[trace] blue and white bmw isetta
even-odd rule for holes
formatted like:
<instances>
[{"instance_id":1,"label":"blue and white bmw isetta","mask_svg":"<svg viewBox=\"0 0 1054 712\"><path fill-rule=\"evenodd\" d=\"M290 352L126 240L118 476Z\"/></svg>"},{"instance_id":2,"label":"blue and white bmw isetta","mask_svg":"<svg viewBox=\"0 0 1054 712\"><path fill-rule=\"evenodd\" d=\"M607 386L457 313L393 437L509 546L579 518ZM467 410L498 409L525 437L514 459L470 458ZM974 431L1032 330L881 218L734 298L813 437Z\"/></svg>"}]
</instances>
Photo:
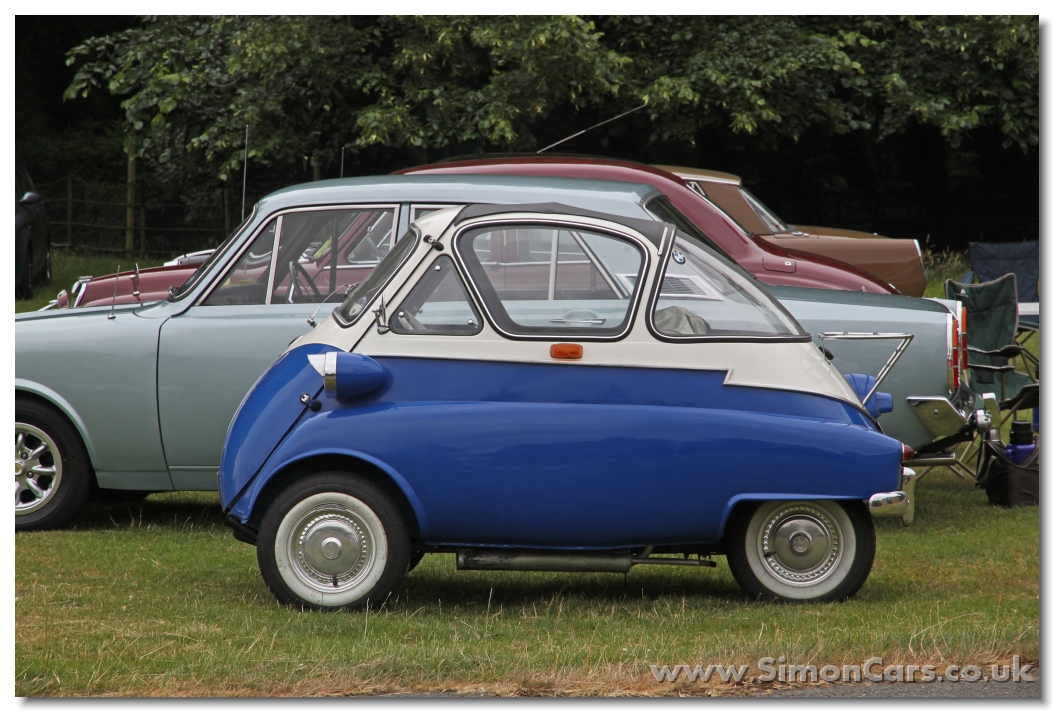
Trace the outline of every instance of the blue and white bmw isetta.
<instances>
[{"instance_id":1,"label":"blue and white bmw isetta","mask_svg":"<svg viewBox=\"0 0 1054 712\"><path fill-rule=\"evenodd\" d=\"M379 605L426 552L455 552L459 569L627 572L634 565L713 566L712 554L725 554L737 582L752 597L799 601L845 600L866 582L876 549L871 514L912 518L914 473L904 467L902 444L884 435L855 392L785 309L742 269L670 224L610 216L557 204L510 206L474 205L442 209L419 219L332 315L289 347L247 394L228 431L218 479L222 503L235 537L256 545L262 575L281 602L324 609Z\"/></svg>"}]
</instances>

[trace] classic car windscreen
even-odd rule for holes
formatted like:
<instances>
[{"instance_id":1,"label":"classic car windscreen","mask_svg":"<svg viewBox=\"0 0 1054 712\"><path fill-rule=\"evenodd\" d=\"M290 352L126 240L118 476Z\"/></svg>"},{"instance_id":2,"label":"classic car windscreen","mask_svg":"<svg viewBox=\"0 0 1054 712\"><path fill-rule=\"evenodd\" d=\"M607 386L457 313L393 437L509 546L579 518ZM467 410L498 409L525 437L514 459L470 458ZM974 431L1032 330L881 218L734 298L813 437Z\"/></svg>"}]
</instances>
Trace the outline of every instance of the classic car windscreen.
<instances>
[{"instance_id":1,"label":"classic car windscreen","mask_svg":"<svg viewBox=\"0 0 1054 712\"><path fill-rule=\"evenodd\" d=\"M791 228L785 223L771 210L742 186L740 186L740 192L770 230L775 234L789 232Z\"/></svg>"},{"instance_id":2,"label":"classic car windscreen","mask_svg":"<svg viewBox=\"0 0 1054 712\"><path fill-rule=\"evenodd\" d=\"M672 337L761 337L802 336L806 334L786 310L755 284L694 239L679 234L668 257L659 293L652 315L652 324L660 334Z\"/></svg>"},{"instance_id":3,"label":"classic car windscreen","mask_svg":"<svg viewBox=\"0 0 1054 712\"><path fill-rule=\"evenodd\" d=\"M170 299L177 300L184 296L209 269L228 251L235 240L249 224L255 216L258 206L254 206L250 213L236 229L212 253L184 282L181 286L171 291Z\"/></svg>"},{"instance_id":4,"label":"classic car windscreen","mask_svg":"<svg viewBox=\"0 0 1054 712\"><path fill-rule=\"evenodd\" d=\"M644 259L640 247L626 239L604 233L555 225L514 225L490 226L467 231L458 238L458 251L482 297L489 313L500 330L514 335L583 335L614 336L624 331Z\"/></svg>"},{"instance_id":5,"label":"classic car windscreen","mask_svg":"<svg viewBox=\"0 0 1054 712\"><path fill-rule=\"evenodd\" d=\"M337 320L342 326L348 326L356 320L373 300L376 295L399 269L418 244L419 235L415 227L411 227L379 263L375 269L348 295L342 305L334 312Z\"/></svg>"}]
</instances>

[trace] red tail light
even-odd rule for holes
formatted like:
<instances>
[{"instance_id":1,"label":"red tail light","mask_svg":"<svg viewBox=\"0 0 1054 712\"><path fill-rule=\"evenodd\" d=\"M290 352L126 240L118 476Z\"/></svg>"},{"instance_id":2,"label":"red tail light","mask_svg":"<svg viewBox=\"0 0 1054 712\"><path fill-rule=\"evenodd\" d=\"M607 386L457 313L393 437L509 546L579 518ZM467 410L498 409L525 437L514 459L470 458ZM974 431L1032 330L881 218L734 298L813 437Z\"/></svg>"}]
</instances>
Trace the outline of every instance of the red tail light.
<instances>
[{"instance_id":1,"label":"red tail light","mask_svg":"<svg viewBox=\"0 0 1054 712\"><path fill-rule=\"evenodd\" d=\"M964 377L969 366L968 355L967 330L967 309L964 305L961 309L960 322L960 376Z\"/></svg>"},{"instance_id":2,"label":"red tail light","mask_svg":"<svg viewBox=\"0 0 1054 712\"><path fill-rule=\"evenodd\" d=\"M950 352L948 361L949 381L950 390L954 392L958 390L960 384L961 366L961 351L960 347L961 339L958 320L953 316L951 318L951 333L949 334Z\"/></svg>"},{"instance_id":3,"label":"red tail light","mask_svg":"<svg viewBox=\"0 0 1054 712\"><path fill-rule=\"evenodd\" d=\"M902 444L902 462L908 462L913 458L915 453L912 447L906 444Z\"/></svg>"}]
</instances>

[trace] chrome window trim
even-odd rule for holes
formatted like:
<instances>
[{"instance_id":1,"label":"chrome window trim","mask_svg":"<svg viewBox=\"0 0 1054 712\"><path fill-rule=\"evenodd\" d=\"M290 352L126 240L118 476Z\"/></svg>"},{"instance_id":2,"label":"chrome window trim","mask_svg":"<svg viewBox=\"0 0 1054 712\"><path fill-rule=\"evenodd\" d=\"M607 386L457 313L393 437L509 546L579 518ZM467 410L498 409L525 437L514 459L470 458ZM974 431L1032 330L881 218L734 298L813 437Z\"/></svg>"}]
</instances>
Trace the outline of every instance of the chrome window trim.
<instances>
[{"instance_id":1,"label":"chrome window trim","mask_svg":"<svg viewBox=\"0 0 1054 712\"><path fill-rule=\"evenodd\" d=\"M411 224L406 233L413 233L413 238L416 243L406 254L400 263L378 289L372 301L365 306L362 311L349 321L342 316L341 310L343 303L334 308L331 313L335 322L342 328L347 328L357 323L365 313L370 312L370 308L389 286L393 280L405 267L410 259L423 244L421 231L415 225ZM405 235L397 241L401 244L406 239Z\"/></svg>"},{"instance_id":2,"label":"chrome window trim","mask_svg":"<svg viewBox=\"0 0 1054 712\"><path fill-rule=\"evenodd\" d=\"M238 250L236 255L225 263L220 272L225 275L227 266L240 259L264 228L269 224L272 218L280 219L290 213L310 212L328 210L342 210L346 209L357 210L393 208L395 212L393 216L393 226L397 224L401 207L399 203L386 203L380 204L366 203L364 204L340 204L298 207L282 209L267 216ZM272 249L272 255L268 280L268 289L264 305L240 305L244 306L271 306L271 288L276 264L281 224L276 227L276 241ZM191 306L204 306L204 303L218 287L215 283L206 286L202 295Z\"/></svg>"},{"instance_id":3,"label":"chrome window trim","mask_svg":"<svg viewBox=\"0 0 1054 712\"><path fill-rule=\"evenodd\" d=\"M278 250L284 222L284 214L279 214L276 219L275 235L273 240L271 253L272 257L269 263L269 268L264 305L270 305L274 283L274 279L277 263ZM291 281L296 276L290 275Z\"/></svg>"},{"instance_id":4,"label":"chrome window trim","mask_svg":"<svg viewBox=\"0 0 1054 712\"><path fill-rule=\"evenodd\" d=\"M500 335L511 340L544 341L557 341L563 339L578 341L603 342L622 340L633 328L643 292L640 285L645 282L651 266L651 252L648 246L655 247L654 243L619 230L561 218L535 218L515 219L507 218L490 219L466 223L458 227L450 240L451 250L461 273L465 276L472 296L481 307L488 324ZM520 334L507 331L500 326L489 308L488 304L466 264L460 250L460 238L467 231L494 225L536 225L543 226L558 226L572 230L589 230L607 234L630 241L638 246L643 256L642 265L638 273L637 283L630 297L630 304L622 330L616 334L600 335L571 334L556 332L548 334Z\"/></svg>"},{"instance_id":5,"label":"chrome window trim","mask_svg":"<svg viewBox=\"0 0 1054 712\"><path fill-rule=\"evenodd\" d=\"M669 343L695 343L699 342L728 343L732 342L747 343L803 343L813 341L812 336L807 333L796 335L778 335L768 336L764 335L742 336L725 335L713 336L700 335L682 336L667 335L659 331L652 322L669 261L672 255L675 239L671 239L664 254L660 256L656 275L646 309L645 321L649 332L658 340ZM768 295L779 309L783 309L796 325L797 321L775 297Z\"/></svg>"}]
</instances>

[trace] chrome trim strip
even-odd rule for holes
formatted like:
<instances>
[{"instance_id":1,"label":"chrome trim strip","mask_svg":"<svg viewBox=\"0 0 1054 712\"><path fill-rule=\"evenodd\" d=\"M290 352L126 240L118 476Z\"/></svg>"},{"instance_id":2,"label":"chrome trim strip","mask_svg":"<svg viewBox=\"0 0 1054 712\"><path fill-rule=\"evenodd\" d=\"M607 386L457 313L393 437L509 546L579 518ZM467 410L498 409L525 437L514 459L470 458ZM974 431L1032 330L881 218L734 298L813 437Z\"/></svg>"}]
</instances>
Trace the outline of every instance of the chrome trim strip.
<instances>
[{"instance_id":1,"label":"chrome trim strip","mask_svg":"<svg viewBox=\"0 0 1054 712\"><path fill-rule=\"evenodd\" d=\"M323 374L324 386L327 396L335 397L337 390L337 378L336 374L337 368L337 360L338 352L327 352L324 356Z\"/></svg>"},{"instance_id":2,"label":"chrome trim strip","mask_svg":"<svg viewBox=\"0 0 1054 712\"><path fill-rule=\"evenodd\" d=\"M274 284L274 279L277 266L278 253L284 220L284 214L279 214L277 219L271 254L272 256L269 262L269 270L265 295L264 305L270 305ZM293 286L291 281L295 279L295 275L290 274L290 284L289 291L291 292ZM335 254L335 248L332 253Z\"/></svg>"},{"instance_id":3,"label":"chrome trim strip","mask_svg":"<svg viewBox=\"0 0 1054 712\"><path fill-rule=\"evenodd\" d=\"M915 335L903 333L829 332L819 332L821 349L826 339L837 340L866 340L901 339L901 342L876 376L876 383L865 397L861 399L861 403L866 405L867 401L876 393L880 385L903 354L913 339Z\"/></svg>"},{"instance_id":4,"label":"chrome trim strip","mask_svg":"<svg viewBox=\"0 0 1054 712\"><path fill-rule=\"evenodd\" d=\"M575 221L573 217L562 217L555 215L549 219L541 218L519 218L483 219L460 224L449 241L461 273L467 276L466 281L476 301L481 307L490 326L499 334L513 340L544 340L548 341L570 338L576 341L619 341L632 330L643 291L640 286L647 278L651 264L651 248L656 247L653 242L622 231L632 229L619 224L622 230ZM624 327L619 333L609 335L561 334L556 331L545 334L518 334L505 331L497 323L464 261L459 244L461 235L471 229L501 224L510 225L522 225L535 224L551 226L558 225L570 229L589 230L607 233L631 241L640 247L642 254L642 266L638 274L645 278L638 278L630 300L630 307L627 311ZM509 215L518 214L511 205Z\"/></svg>"}]
</instances>

